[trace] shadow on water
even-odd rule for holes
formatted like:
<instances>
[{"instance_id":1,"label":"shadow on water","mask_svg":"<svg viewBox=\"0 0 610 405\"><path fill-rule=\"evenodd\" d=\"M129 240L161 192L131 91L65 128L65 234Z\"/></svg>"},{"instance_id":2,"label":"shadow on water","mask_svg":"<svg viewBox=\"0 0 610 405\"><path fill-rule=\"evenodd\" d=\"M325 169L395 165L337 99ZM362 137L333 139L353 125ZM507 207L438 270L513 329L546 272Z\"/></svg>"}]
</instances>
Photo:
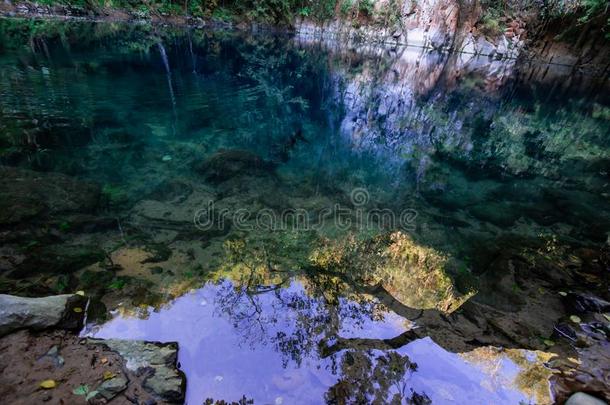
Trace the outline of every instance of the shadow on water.
<instances>
[{"instance_id":1,"label":"shadow on water","mask_svg":"<svg viewBox=\"0 0 610 405\"><path fill-rule=\"evenodd\" d=\"M94 298L92 308L100 325L110 310L119 312L96 335L180 341L182 363L189 377L189 398L251 396L258 400L342 403L411 398L414 403L425 403L424 393L437 402L477 395L481 403L549 402L546 369L541 366L525 381L517 369L531 370L527 349L556 353L556 369L577 352L572 338L582 331L569 317L577 312L585 324L601 323L608 295L608 194L610 111L606 81L563 73L560 66L541 67L458 54L444 55L411 48L343 48L281 36L252 36L229 32L162 30L145 25L130 25L0 20L0 158L2 165L0 213L2 292L39 295L83 289ZM492 364L502 371L495 376L482 369ZM553 387L558 399L570 389ZM592 309L587 293L599 297ZM496 353L487 346L505 347Z\"/></svg>"}]
</instances>

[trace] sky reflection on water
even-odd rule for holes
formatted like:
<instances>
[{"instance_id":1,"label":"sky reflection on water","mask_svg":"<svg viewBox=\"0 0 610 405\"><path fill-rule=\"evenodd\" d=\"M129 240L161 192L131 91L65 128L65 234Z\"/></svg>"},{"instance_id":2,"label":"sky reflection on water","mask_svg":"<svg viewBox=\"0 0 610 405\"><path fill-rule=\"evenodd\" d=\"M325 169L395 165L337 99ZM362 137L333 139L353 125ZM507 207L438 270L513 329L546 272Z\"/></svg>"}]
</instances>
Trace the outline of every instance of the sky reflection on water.
<instances>
[{"instance_id":1,"label":"sky reflection on water","mask_svg":"<svg viewBox=\"0 0 610 405\"><path fill-rule=\"evenodd\" d=\"M346 351L321 359L315 347L321 336L313 336L309 333L300 334L300 317L309 316L310 321L327 319L323 312L330 310L322 302L308 297L302 284L295 281L287 288L250 297L238 293L227 300L227 295L236 291L231 283L209 284L176 300L158 312L151 312L147 319L119 316L104 324L93 328L91 335L101 338L143 339L157 341L178 341L180 346L179 361L187 376L187 404L199 404L207 398L237 400L244 395L257 403L292 404L316 404L324 402L325 394L338 380L341 368L337 366ZM519 370L516 364L505 358L500 363L500 368L494 377L462 359L459 355L445 351L428 337L413 342L396 350L399 355L406 355L419 366L416 371L403 377L404 388L427 394L434 403L513 404L528 400L525 394L504 383L513 380ZM372 316L351 311L360 307L353 304L348 311L339 310L339 336L384 339L395 337L406 330L402 317L392 313ZM338 306L345 310L351 303L343 299ZM371 349L366 355L372 357L383 352ZM309 308L303 313L303 306L297 302L307 302ZM312 340L314 345L309 345L300 339ZM290 335L297 340L285 339Z\"/></svg>"}]
</instances>

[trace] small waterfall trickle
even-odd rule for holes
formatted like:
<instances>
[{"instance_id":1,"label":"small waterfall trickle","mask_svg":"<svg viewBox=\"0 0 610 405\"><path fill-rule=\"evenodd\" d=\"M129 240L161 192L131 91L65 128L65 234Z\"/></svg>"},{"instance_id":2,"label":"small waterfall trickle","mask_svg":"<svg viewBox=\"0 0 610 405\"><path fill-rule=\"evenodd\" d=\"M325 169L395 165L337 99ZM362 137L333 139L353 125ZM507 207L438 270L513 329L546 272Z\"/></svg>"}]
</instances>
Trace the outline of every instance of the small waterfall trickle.
<instances>
[{"instance_id":1,"label":"small waterfall trickle","mask_svg":"<svg viewBox=\"0 0 610 405\"><path fill-rule=\"evenodd\" d=\"M191 38L191 34L190 30L186 32L188 33L188 34L189 48L193 72L195 75L197 72L196 61L193 49L192 39Z\"/></svg>"},{"instance_id":2,"label":"small waterfall trickle","mask_svg":"<svg viewBox=\"0 0 610 405\"><path fill-rule=\"evenodd\" d=\"M165 48L160 41L157 44L165 67L168 85L172 107L174 119L172 126L172 132L175 137L177 116L176 107L176 103L171 74L171 68L170 70L169 60Z\"/></svg>"}]
</instances>

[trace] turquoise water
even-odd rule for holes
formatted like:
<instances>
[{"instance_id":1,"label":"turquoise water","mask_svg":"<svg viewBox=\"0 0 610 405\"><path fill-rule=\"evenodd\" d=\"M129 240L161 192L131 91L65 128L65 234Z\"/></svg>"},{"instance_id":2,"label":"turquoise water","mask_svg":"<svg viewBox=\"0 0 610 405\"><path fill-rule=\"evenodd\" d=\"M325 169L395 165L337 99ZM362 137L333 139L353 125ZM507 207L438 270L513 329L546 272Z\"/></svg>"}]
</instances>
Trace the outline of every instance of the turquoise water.
<instances>
[{"instance_id":1,"label":"turquoise water","mask_svg":"<svg viewBox=\"0 0 610 405\"><path fill-rule=\"evenodd\" d=\"M363 313L357 336L388 327L391 333L372 340L404 335L416 322L418 334L398 343L369 342L339 351L350 356L407 355L420 364L409 387L442 403L448 386L464 391L488 379L451 354L489 345L522 349L569 350L559 341L550 346L554 325L567 316L558 293L573 289L603 292L603 269L609 229L610 103L607 80L575 74L566 68L424 52L420 49L344 49L294 36L194 30L138 25L2 20L0 26L0 159L3 165L2 198L2 292L35 295L84 290L94 298L98 325L113 317L99 335L180 340L182 362L205 392L188 388L193 404L212 395L235 401L244 396L272 400L297 395L288 385L283 395L274 389L262 394L259 386L284 366L310 385L309 404L347 393L324 394L343 371L318 353L307 365L282 356L277 346L255 347L251 353L240 344L242 318L216 318L204 310L198 329L211 331L188 338L159 332L174 310L197 318L196 299L231 285L269 325L268 308L294 289L332 314L347 302ZM336 340L351 325L339 317L332 329L315 325L300 331L312 352L320 351L319 342ZM490 390L476 391L481 403L512 403L534 397L504 383ZM222 352L236 351L232 361L215 358L214 369L192 364L208 356L213 342L222 342ZM459 377L451 383L429 364L453 364ZM272 334L291 333L294 326L272 327ZM135 322L131 333L123 334L120 322ZM366 309L371 295L380 306L377 312ZM271 358L268 366L257 365L259 356ZM348 394L370 400L373 392ZM235 383L241 377L251 381L243 387ZM382 322L383 315L394 320L389 327ZM502 322L500 333L490 320ZM266 305L254 303L259 295Z\"/></svg>"}]
</instances>

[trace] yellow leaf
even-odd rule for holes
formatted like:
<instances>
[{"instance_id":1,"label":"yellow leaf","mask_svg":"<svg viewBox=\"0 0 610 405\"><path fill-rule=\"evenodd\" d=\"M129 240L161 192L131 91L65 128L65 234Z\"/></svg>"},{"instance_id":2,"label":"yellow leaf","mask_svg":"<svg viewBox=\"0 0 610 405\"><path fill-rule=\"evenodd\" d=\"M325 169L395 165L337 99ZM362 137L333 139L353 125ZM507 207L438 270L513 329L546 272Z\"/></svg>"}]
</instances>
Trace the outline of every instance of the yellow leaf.
<instances>
[{"instance_id":1,"label":"yellow leaf","mask_svg":"<svg viewBox=\"0 0 610 405\"><path fill-rule=\"evenodd\" d=\"M49 380L45 380L40 383L40 387L44 389L52 389L57 387L57 383L54 380L50 379Z\"/></svg>"},{"instance_id":2,"label":"yellow leaf","mask_svg":"<svg viewBox=\"0 0 610 405\"><path fill-rule=\"evenodd\" d=\"M81 290L78 291L74 294L81 296L85 296L85 292Z\"/></svg>"},{"instance_id":3,"label":"yellow leaf","mask_svg":"<svg viewBox=\"0 0 610 405\"><path fill-rule=\"evenodd\" d=\"M83 311L84 310L80 307L74 307L73 310L75 313L82 313Z\"/></svg>"},{"instance_id":4,"label":"yellow leaf","mask_svg":"<svg viewBox=\"0 0 610 405\"><path fill-rule=\"evenodd\" d=\"M113 378L117 375L109 371L104 371L103 375L103 379L106 380L108 380Z\"/></svg>"},{"instance_id":5,"label":"yellow leaf","mask_svg":"<svg viewBox=\"0 0 610 405\"><path fill-rule=\"evenodd\" d=\"M571 317L570 315L570 320L575 323L579 323L581 322L581 318L577 317L579 316L573 315Z\"/></svg>"}]
</instances>

